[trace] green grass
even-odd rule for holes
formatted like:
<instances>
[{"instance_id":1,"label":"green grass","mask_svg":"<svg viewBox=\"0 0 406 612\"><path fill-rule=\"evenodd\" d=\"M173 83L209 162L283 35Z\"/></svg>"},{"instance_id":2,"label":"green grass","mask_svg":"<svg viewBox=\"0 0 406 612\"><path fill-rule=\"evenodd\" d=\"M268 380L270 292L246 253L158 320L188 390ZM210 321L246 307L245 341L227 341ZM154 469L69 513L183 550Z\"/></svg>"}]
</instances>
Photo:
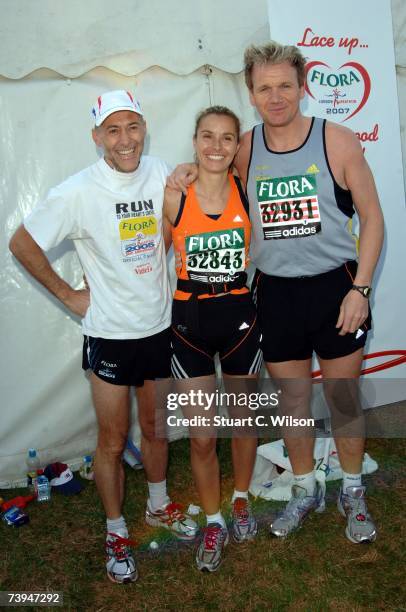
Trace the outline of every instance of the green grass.
<instances>
[{"instance_id":1,"label":"green grass","mask_svg":"<svg viewBox=\"0 0 406 612\"><path fill-rule=\"evenodd\" d=\"M213 611L218 610L255 610L323 612L394 611L405 610L403 534L405 485L405 440L368 440L367 451L379 462L380 470L365 479L369 493L369 507L378 525L379 535L377 542L371 546L351 545L344 536L344 520L334 507L338 483L329 483L327 491L328 505L325 513L311 515L302 529L285 541L270 539L265 526L283 504L256 499L253 504L262 527L255 542L243 545L230 544L227 548L224 562L218 572L210 575L198 573L194 565L194 547L174 540L167 532L147 527L143 521L146 497L145 473L127 470L127 491L124 512L128 520L131 536L137 540L140 578L136 584L122 586L114 585L106 578L103 558L104 532L104 514L93 483L86 483L86 489L79 495L71 498L54 494L49 504L32 503L27 509L31 523L17 530L0 523L0 590L51 590L64 592L64 609L97 611L124 610L150 611L175 610ZM189 465L187 440L171 443L168 481L173 498L185 504L198 503ZM222 495L224 512L233 489L229 440L219 440L219 453L222 470ZM156 554L149 552L148 545L153 538L162 545ZM0 493L6 499L27 491L9 490Z\"/></svg>"}]
</instances>

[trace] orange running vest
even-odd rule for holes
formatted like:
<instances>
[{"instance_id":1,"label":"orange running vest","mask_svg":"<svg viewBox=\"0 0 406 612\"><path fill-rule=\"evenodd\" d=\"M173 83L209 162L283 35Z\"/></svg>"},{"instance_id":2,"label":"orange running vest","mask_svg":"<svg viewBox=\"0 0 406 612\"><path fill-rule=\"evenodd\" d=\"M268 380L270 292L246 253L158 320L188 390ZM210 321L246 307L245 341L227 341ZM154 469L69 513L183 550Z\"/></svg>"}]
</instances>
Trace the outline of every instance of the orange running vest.
<instances>
[{"instance_id":1,"label":"orange running vest","mask_svg":"<svg viewBox=\"0 0 406 612\"><path fill-rule=\"evenodd\" d=\"M240 293L248 293L248 288L242 287L232 290L232 285L245 271L248 266L249 258L248 254L250 241L251 224L243 202L246 198L238 178L230 174L230 195L223 213L216 219L211 218L201 210L193 185L189 186L186 198L182 198L176 225L172 227L172 237L175 255L175 265L178 278L183 280L194 281L201 289L202 283L218 285L224 283L225 292ZM181 300L188 300L192 293L177 289L174 298ZM213 297L210 291L197 296L200 298Z\"/></svg>"}]
</instances>

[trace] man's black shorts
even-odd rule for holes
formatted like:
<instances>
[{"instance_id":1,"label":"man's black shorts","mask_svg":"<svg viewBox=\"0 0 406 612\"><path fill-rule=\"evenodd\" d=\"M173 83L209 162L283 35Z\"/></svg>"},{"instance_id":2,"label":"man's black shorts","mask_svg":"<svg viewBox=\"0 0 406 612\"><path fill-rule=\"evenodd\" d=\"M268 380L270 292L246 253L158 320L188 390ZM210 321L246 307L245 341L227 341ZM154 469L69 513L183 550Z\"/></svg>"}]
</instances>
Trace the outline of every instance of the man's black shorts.
<instances>
[{"instance_id":1,"label":"man's black shorts","mask_svg":"<svg viewBox=\"0 0 406 612\"><path fill-rule=\"evenodd\" d=\"M368 330L372 328L370 310L366 320L356 332L340 336L336 325L342 300L351 288L358 264L354 261L350 261L331 271L314 276L291 278L271 276L257 270L251 289L256 297L259 324L262 334L262 345L264 360L268 362L279 362L309 359L314 351L321 359L332 359L349 355L365 345Z\"/></svg>"},{"instance_id":2,"label":"man's black shorts","mask_svg":"<svg viewBox=\"0 0 406 612\"><path fill-rule=\"evenodd\" d=\"M142 386L145 380L165 379L171 376L170 362L171 358L170 340L171 338L170 327L161 332L141 339L124 339L114 340L84 336L82 366L84 370L91 369L97 377L111 384L133 386Z\"/></svg>"},{"instance_id":3,"label":"man's black shorts","mask_svg":"<svg viewBox=\"0 0 406 612\"><path fill-rule=\"evenodd\" d=\"M242 294L229 294L213 298L201 299L193 305L188 301L174 300L172 315L172 374L175 379L191 378L215 374L214 356L218 352L223 373L230 375L245 376L257 374L262 364L262 353L260 349L260 335L255 307L249 292ZM195 316L191 316L191 311L196 308Z\"/></svg>"}]
</instances>

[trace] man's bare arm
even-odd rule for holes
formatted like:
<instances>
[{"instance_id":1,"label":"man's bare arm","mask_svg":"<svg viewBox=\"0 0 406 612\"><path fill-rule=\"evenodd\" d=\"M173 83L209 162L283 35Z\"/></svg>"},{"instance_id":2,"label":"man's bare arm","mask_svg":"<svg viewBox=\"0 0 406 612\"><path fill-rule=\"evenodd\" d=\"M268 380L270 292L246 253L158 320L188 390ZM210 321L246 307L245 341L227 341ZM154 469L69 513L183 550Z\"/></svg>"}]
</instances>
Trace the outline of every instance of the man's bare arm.
<instances>
[{"instance_id":1,"label":"man's bare arm","mask_svg":"<svg viewBox=\"0 0 406 612\"><path fill-rule=\"evenodd\" d=\"M244 133L240 140L240 147L234 161L234 166L245 189L247 181L248 175L248 167L251 150L252 130Z\"/></svg>"},{"instance_id":2,"label":"man's bare arm","mask_svg":"<svg viewBox=\"0 0 406 612\"><path fill-rule=\"evenodd\" d=\"M172 190L184 193L187 196L187 190L190 184L191 184L197 179L198 175L198 165L195 163L184 163L177 165L173 172L167 177L167 186Z\"/></svg>"},{"instance_id":3,"label":"man's bare arm","mask_svg":"<svg viewBox=\"0 0 406 612\"><path fill-rule=\"evenodd\" d=\"M89 289L75 290L56 273L51 266L44 252L27 231L22 224L16 231L10 241L9 248L13 254L29 273L73 313L82 317L85 315L90 303L90 294Z\"/></svg>"},{"instance_id":4,"label":"man's bare arm","mask_svg":"<svg viewBox=\"0 0 406 612\"><path fill-rule=\"evenodd\" d=\"M353 201L359 217L360 227L359 250L359 262L354 284L362 286L371 285L374 271L381 251L383 240L383 217L373 177L356 135L341 126L330 127L326 133L327 150L331 161L329 149L334 147L332 170L335 176L335 168L341 173L340 180L351 192ZM356 291L351 290L343 300L337 325L340 329L340 335L356 331L366 318L368 313L368 302L361 294Z\"/></svg>"},{"instance_id":5,"label":"man's bare arm","mask_svg":"<svg viewBox=\"0 0 406 612\"><path fill-rule=\"evenodd\" d=\"M164 193L163 214L163 224L165 242L167 253L169 249L172 241L172 228L178 215L181 198L181 192L177 189L173 189L167 186Z\"/></svg>"}]
</instances>

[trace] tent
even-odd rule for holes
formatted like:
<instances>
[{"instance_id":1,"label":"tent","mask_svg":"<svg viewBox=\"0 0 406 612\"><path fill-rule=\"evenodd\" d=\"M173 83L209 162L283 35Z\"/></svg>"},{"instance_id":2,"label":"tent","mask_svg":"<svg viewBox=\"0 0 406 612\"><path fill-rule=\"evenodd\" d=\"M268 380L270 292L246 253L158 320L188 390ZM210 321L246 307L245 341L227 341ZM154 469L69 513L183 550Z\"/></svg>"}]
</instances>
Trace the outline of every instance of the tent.
<instances>
[{"instance_id":1,"label":"tent","mask_svg":"<svg viewBox=\"0 0 406 612\"><path fill-rule=\"evenodd\" d=\"M269 40L269 24L266 0L239 1L174 0L170 3L159 0L140 1L72 0L68 3L59 0L1 0L2 18L0 25L0 107L2 176L0 185L2 234L1 265L2 294L0 308L2 325L1 342L2 406L0 426L0 488L22 483L27 447L39 448L41 461L65 460L75 467L82 456L95 448L96 429L88 382L81 370L81 332L79 323L26 274L8 252L8 240L23 218L53 185L93 162L98 154L90 137L92 123L90 110L98 94L109 89L122 88L134 91L144 106L149 134L145 152L161 157L171 164L191 159L194 118L198 111L214 103L227 105L241 117L245 129L259 120L249 103L242 73L243 49L251 43L260 44ZM395 45L403 146L405 151L406 63L406 10L403 0L392 0ZM82 283L82 273L72 246L65 242L48 254L56 269L75 288ZM135 419L133 437L138 437Z\"/></svg>"}]
</instances>

